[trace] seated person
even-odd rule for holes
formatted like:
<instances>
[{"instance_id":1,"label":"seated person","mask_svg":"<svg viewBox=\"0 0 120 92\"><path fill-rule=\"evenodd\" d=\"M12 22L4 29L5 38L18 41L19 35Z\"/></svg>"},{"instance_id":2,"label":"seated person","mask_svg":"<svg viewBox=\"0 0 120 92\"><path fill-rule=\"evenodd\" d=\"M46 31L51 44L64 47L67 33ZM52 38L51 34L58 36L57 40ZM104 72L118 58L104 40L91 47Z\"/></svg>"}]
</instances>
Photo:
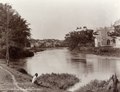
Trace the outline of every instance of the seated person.
<instances>
[{"instance_id":1,"label":"seated person","mask_svg":"<svg viewBox=\"0 0 120 92\"><path fill-rule=\"evenodd\" d=\"M32 83L35 84L39 85L37 81L38 76L38 72L37 74L36 72L32 79Z\"/></svg>"}]
</instances>

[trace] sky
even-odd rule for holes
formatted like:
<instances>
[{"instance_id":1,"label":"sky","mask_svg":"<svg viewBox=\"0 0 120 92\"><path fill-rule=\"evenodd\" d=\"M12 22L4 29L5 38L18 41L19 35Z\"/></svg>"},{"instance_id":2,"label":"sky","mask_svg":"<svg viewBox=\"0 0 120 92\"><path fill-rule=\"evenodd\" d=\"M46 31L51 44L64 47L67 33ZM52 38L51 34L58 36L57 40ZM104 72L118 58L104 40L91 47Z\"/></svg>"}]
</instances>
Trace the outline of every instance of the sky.
<instances>
[{"instance_id":1,"label":"sky","mask_svg":"<svg viewBox=\"0 0 120 92\"><path fill-rule=\"evenodd\" d=\"M64 39L65 35L66 34L76 29L76 27L80 27L87 26L87 28L93 29L95 30L95 29L100 27L109 26L115 22L116 20L120 19L120 0L0 0L0 3L8 3L24 18L30 23L31 33L31 37L35 39L60 39L60 40Z\"/></svg>"}]
</instances>

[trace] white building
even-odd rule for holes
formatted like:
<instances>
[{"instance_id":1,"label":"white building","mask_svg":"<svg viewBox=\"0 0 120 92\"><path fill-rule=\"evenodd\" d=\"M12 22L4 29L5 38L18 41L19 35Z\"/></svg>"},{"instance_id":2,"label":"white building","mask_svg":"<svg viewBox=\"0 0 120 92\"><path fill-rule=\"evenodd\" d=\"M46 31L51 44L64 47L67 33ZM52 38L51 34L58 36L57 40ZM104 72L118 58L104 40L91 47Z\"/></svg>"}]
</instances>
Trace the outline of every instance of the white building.
<instances>
[{"instance_id":1,"label":"white building","mask_svg":"<svg viewBox=\"0 0 120 92\"><path fill-rule=\"evenodd\" d=\"M115 39L115 43L114 47L116 48L120 48L120 37L116 37Z\"/></svg>"},{"instance_id":2,"label":"white building","mask_svg":"<svg viewBox=\"0 0 120 92\"><path fill-rule=\"evenodd\" d=\"M101 28L97 30L97 34L99 35L95 35L95 47L106 46L111 46L115 48L120 48L120 36L111 36L108 34L114 32L118 32L119 31L120 33L120 20L118 21L116 21L113 26L109 27Z\"/></svg>"},{"instance_id":3,"label":"white building","mask_svg":"<svg viewBox=\"0 0 120 92\"><path fill-rule=\"evenodd\" d=\"M95 47L106 46L113 46L114 45L114 41L112 37L109 36L109 33L113 31L113 28L111 27L106 27L104 28L100 28L97 30L97 34L99 35L95 35Z\"/></svg>"}]
</instances>

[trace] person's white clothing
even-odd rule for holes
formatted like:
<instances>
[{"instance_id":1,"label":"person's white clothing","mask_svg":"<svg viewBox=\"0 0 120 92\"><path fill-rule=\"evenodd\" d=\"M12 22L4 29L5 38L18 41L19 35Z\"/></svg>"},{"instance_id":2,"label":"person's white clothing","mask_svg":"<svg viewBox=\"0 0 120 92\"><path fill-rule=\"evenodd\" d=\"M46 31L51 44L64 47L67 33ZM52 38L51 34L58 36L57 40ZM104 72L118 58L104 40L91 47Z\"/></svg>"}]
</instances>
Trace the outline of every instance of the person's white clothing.
<instances>
[{"instance_id":1,"label":"person's white clothing","mask_svg":"<svg viewBox=\"0 0 120 92\"><path fill-rule=\"evenodd\" d=\"M34 75L32 79L32 83L36 83L34 82L37 81L37 77Z\"/></svg>"}]
</instances>

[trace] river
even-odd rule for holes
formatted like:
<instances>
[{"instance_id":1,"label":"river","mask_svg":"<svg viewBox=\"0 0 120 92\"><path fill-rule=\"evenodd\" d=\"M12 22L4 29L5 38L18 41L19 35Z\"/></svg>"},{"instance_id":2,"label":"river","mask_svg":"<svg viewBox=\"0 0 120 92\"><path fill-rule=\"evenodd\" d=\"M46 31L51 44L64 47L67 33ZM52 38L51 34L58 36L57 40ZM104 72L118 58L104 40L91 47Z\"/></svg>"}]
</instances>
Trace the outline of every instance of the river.
<instances>
[{"instance_id":1,"label":"river","mask_svg":"<svg viewBox=\"0 0 120 92\"><path fill-rule=\"evenodd\" d=\"M51 72L58 73L68 73L76 75L80 80L80 82L73 87L68 90L70 90L72 91L88 83L92 80L96 79L101 80L109 79L110 76L115 73L119 76L118 77L120 76L120 58L116 57L111 57L101 56L90 54L83 54L75 52L72 52L66 49L67 48L63 48L61 49L49 49L42 52L40 52L36 53L34 57L28 58L27 57L26 62L24 66L24 67L27 71L29 74L34 75L36 73L40 74L39 75L47 73L53 73Z\"/></svg>"}]
</instances>

